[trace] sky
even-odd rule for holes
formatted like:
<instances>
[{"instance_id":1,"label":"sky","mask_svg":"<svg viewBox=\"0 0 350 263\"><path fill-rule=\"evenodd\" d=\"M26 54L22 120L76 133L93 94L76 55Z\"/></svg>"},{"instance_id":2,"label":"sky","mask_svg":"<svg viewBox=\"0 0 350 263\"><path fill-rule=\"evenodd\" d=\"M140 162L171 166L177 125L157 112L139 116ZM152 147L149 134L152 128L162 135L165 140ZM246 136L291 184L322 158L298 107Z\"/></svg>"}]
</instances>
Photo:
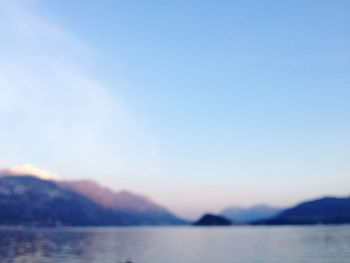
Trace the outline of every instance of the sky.
<instances>
[{"instance_id":1,"label":"sky","mask_svg":"<svg viewBox=\"0 0 350 263\"><path fill-rule=\"evenodd\" d=\"M125 189L144 194L182 216L192 219L207 211L215 212L232 205L245 206L262 203L278 206L290 206L302 200L327 195L349 195L350 169L350 1L249 1L207 1L203 0L177 1L107 1L66 0L54 1L32 0L20 1L0 0L0 167L16 166L37 167L50 171L64 179L93 179L116 190Z\"/></svg>"}]
</instances>

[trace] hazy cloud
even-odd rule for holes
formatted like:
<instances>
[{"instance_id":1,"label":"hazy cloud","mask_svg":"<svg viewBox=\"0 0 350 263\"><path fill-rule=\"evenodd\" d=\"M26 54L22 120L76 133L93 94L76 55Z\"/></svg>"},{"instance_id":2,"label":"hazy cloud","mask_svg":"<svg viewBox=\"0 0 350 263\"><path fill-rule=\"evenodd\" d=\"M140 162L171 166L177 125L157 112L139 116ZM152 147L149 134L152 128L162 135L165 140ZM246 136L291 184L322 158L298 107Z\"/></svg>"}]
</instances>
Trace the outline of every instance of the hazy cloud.
<instances>
[{"instance_id":1,"label":"hazy cloud","mask_svg":"<svg viewBox=\"0 0 350 263\"><path fill-rule=\"evenodd\" d=\"M91 54L91 50L76 37L58 26L42 18L32 6L20 5L16 2L5 1L0 3L0 33L2 40L0 46L0 101L1 133L0 142L2 146L1 155L1 165L6 166L13 163L17 164L33 162L58 171L63 175L83 177L99 176L103 178L104 174L122 175L153 174L157 169L157 149L153 138L148 129L141 124L135 116L131 116L126 105L116 93L116 89L103 86L94 76L90 75L84 64Z\"/></svg>"}]
</instances>

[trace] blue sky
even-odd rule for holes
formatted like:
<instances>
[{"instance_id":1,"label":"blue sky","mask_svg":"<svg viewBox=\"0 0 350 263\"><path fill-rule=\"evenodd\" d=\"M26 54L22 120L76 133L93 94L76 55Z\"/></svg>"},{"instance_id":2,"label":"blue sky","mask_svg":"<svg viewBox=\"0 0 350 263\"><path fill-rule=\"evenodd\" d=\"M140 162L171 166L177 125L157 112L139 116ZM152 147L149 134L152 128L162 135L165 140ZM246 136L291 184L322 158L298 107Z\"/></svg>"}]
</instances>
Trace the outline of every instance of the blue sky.
<instances>
[{"instance_id":1,"label":"blue sky","mask_svg":"<svg viewBox=\"0 0 350 263\"><path fill-rule=\"evenodd\" d=\"M3 1L0 5L0 33L3 39L0 44L0 94L2 101L0 108L1 126L1 166L31 163L59 174L63 178L91 178L116 189L124 188L143 193L185 216L194 217L205 211L216 211L228 205L248 205L262 202L279 206L289 205L301 200L327 194L348 195L350 180L350 84L350 3L345 1L99 1Z\"/></svg>"}]
</instances>

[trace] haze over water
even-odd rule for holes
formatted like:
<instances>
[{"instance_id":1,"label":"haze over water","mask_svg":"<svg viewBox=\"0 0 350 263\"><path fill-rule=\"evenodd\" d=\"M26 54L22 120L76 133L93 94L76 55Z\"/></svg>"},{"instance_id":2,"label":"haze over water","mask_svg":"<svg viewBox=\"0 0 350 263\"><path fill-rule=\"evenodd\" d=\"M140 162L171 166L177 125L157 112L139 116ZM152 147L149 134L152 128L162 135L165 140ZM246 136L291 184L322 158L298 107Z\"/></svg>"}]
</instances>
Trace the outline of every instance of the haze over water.
<instances>
[{"instance_id":1,"label":"haze over water","mask_svg":"<svg viewBox=\"0 0 350 263\"><path fill-rule=\"evenodd\" d=\"M108 228L50 228L29 229L0 228L0 254L2 263L25 263L29 262L42 263L112 263L125 262L128 258L134 263L233 263L311 263L348 263L350 256L350 225L343 226L261 227L232 227L228 228L212 227L207 228L203 227L196 228L184 227L146 227Z\"/></svg>"}]
</instances>

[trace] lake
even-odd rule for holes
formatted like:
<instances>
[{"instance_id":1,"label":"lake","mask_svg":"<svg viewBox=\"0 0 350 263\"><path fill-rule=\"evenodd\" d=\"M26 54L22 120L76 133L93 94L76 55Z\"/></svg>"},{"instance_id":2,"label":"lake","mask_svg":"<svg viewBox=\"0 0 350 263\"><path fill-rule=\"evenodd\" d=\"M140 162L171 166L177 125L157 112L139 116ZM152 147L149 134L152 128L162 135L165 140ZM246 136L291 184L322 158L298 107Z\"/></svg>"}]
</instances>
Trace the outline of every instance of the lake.
<instances>
[{"instance_id":1,"label":"lake","mask_svg":"<svg viewBox=\"0 0 350 263\"><path fill-rule=\"evenodd\" d=\"M350 263L350 225L342 226L302 226L264 227L260 226L254 227L245 226L223 227L131 227L121 228L117 227L97 228L22 228L4 227L0 228L0 263L24 263L28 262L39 263L54 262L61 263L112 263L125 262L128 258L134 263L231 263L235 262L244 263L263 263L267 262L286 263L330 263Z\"/></svg>"}]
</instances>

